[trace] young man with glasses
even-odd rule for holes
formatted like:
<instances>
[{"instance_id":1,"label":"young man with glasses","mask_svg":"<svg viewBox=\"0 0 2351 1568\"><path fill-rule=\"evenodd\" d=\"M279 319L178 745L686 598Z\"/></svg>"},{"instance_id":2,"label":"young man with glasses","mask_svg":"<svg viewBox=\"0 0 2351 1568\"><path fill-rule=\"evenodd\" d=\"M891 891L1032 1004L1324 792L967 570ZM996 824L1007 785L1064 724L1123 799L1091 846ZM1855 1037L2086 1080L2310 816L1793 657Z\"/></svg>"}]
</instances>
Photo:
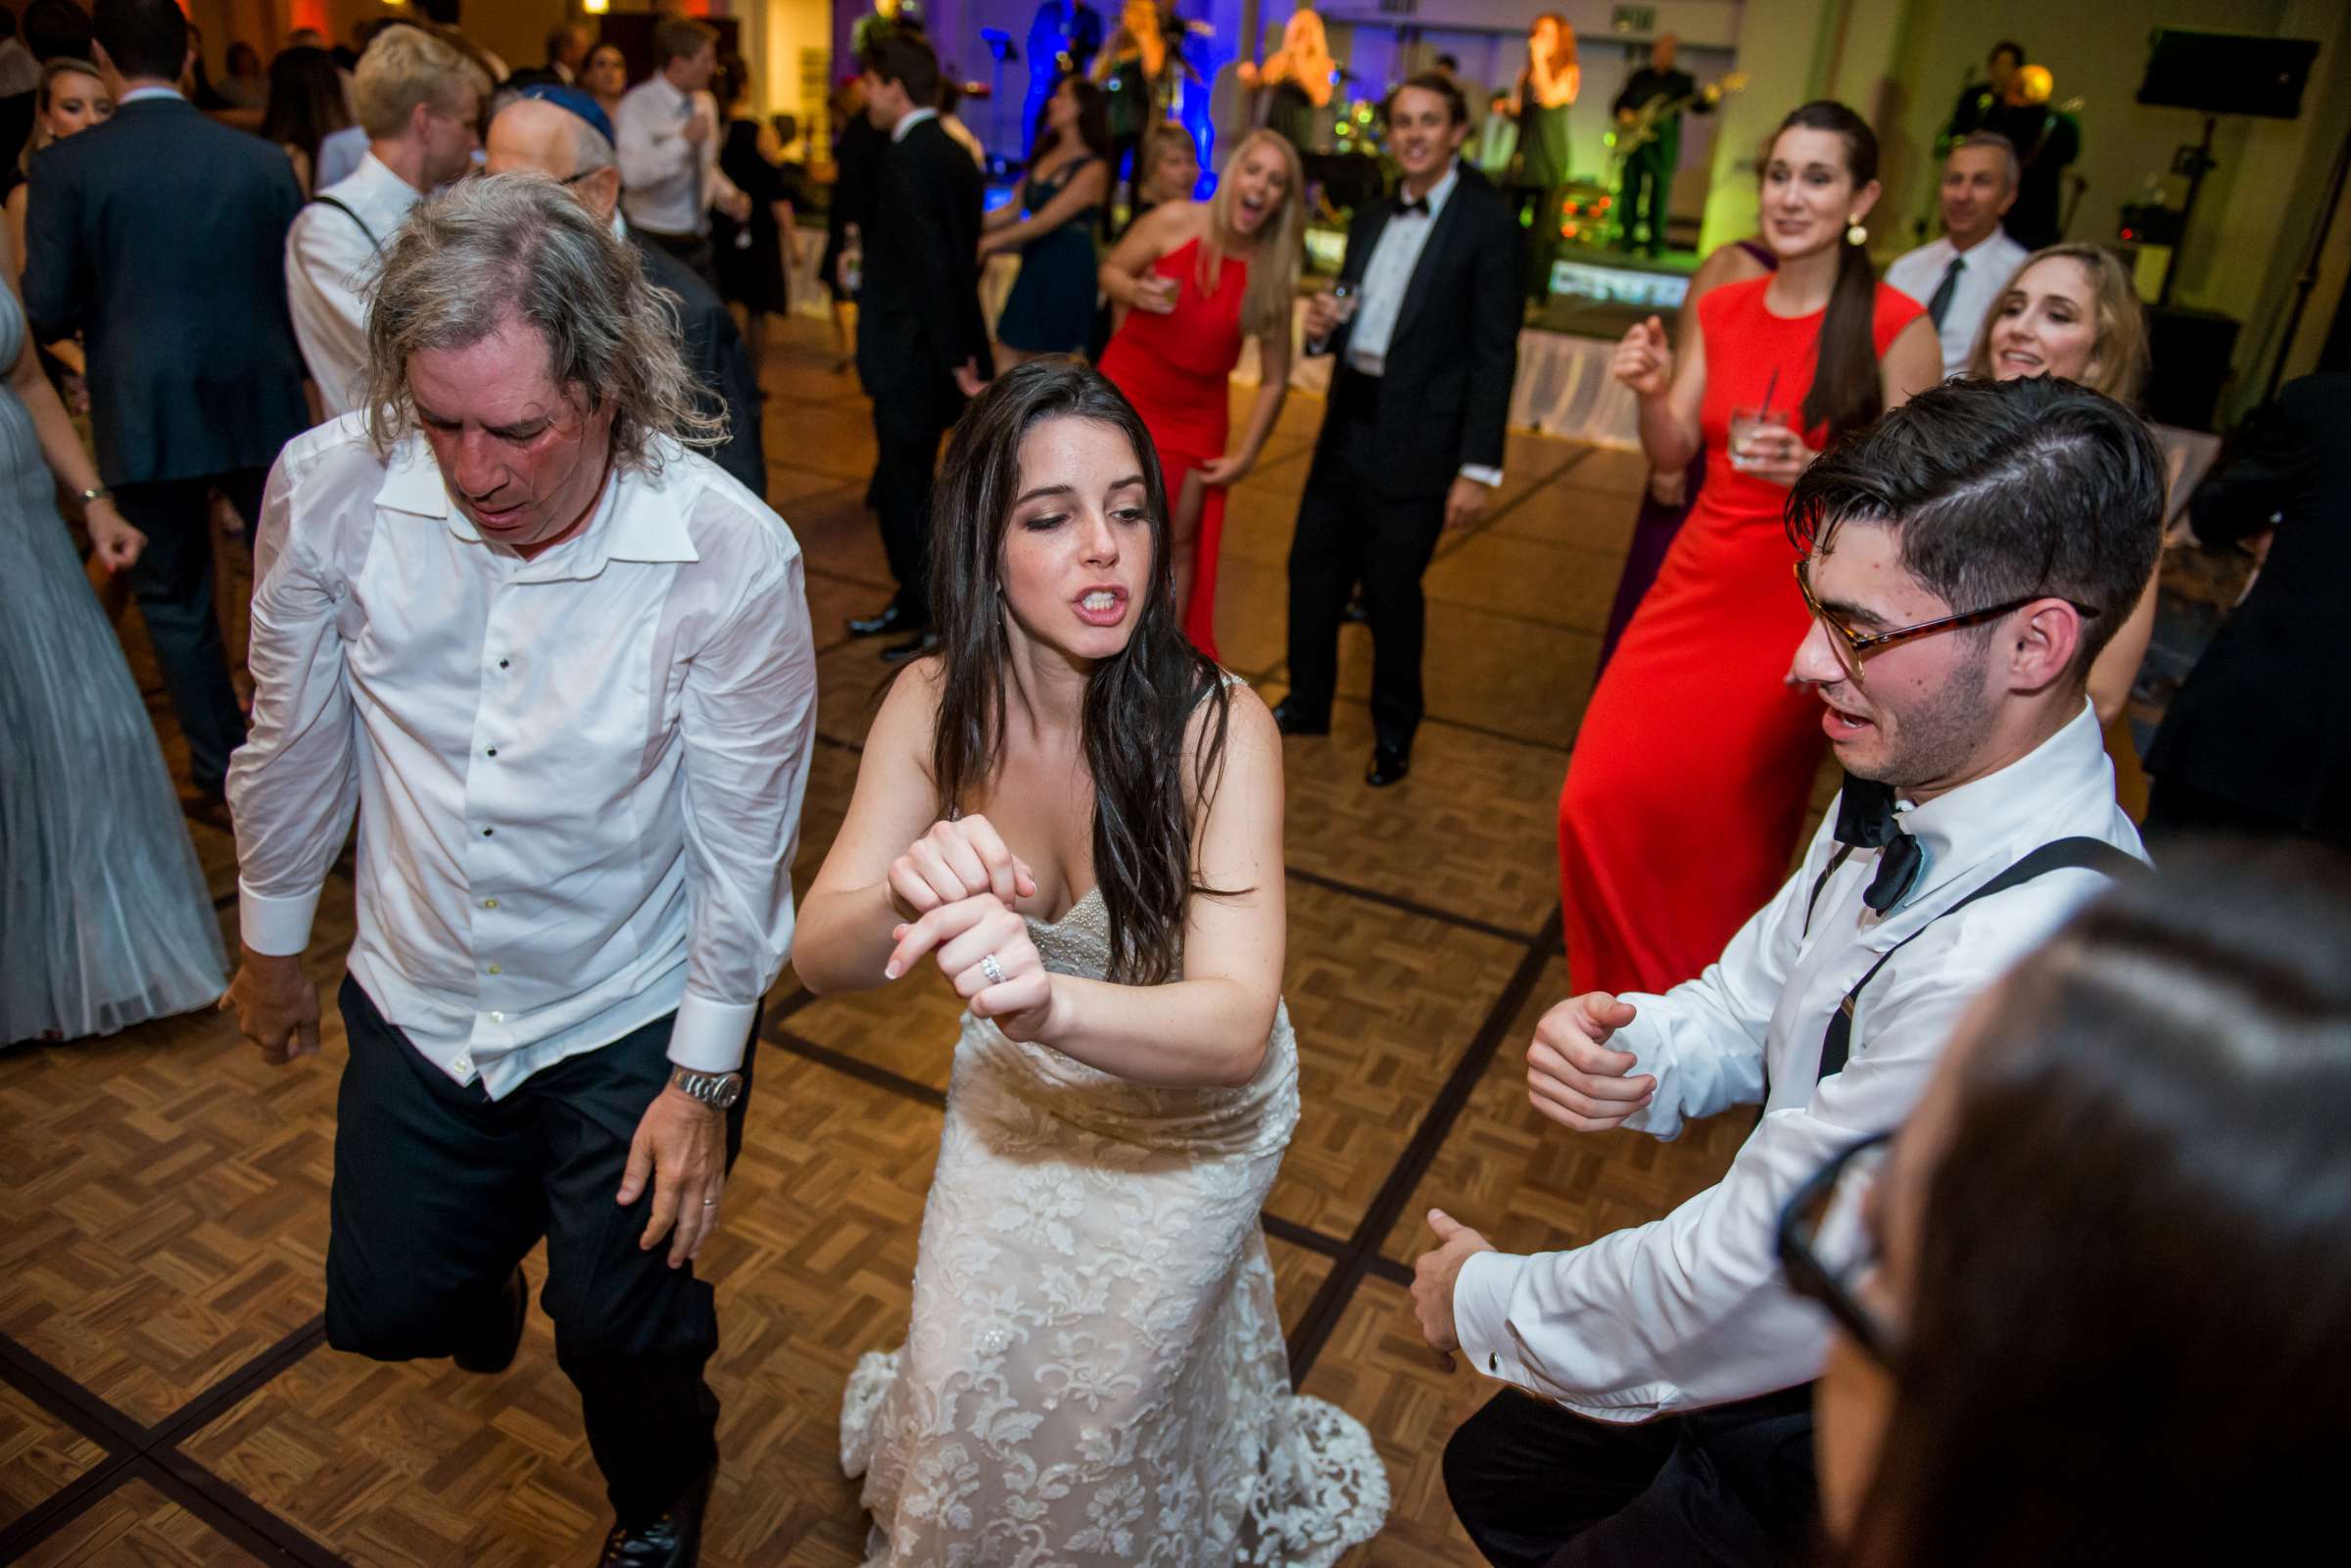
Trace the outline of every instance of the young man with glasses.
<instances>
[{"instance_id":1,"label":"young man with glasses","mask_svg":"<svg viewBox=\"0 0 2351 1568\"><path fill-rule=\"evenodd\" d=\"M2085 685L2091 661L2135 604L2158 551L2164 466L2142 422L2106 398L2045 379L1955 383L1923 394L1817 460L1794 488L1788 511L1812 622L1788 678L1815 691L1847 784L1796 874L1705 973L1661 995L1584 994L1550 1010L1528 1050L1530 1096L1538 1110L1578 1131L1628 1127L1670 1140L1688 1119L1758 1103L1763 1115L1723 1180L1660 1219L1562 1252L1515 1258L1434 1211L1438 1246L1415 1265L1415 1308L1429 1343L1511 1385L1454 1435L1444 1466L1453 1503L1478 1547L1497 1565L1801 1561L1814 1520L1809 1392L1827 1338L1821 1314L1788 1288L1774 1247L1781 1209L1838 1151L1899 1122L1918 1098L1953 1021L1969 1000L2141 852L2121 809Z\"/></svg>"}]
</instances>

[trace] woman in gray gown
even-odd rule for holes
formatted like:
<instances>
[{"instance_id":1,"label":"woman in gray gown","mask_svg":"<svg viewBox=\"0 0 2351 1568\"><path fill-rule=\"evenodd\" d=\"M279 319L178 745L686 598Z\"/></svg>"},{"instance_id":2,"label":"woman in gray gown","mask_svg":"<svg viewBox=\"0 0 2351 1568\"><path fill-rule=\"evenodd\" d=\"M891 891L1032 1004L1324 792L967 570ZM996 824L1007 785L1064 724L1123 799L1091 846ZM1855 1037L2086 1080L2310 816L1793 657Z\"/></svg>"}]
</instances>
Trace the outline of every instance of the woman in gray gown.
<instances>
[{"instance_id":1,"label":"woman in gray gown","mask_svg":"<svg viewBox=\"0 0 2351 1568\"><path fill-rule=\"evenodd\" d=\"M0 287L0 364L10 367L0 394L0 1044L83 1037L208 1005L225 988L225 957L217 922L144 704L56 507L55 484L82 494L100 489L99 478L26 340L24 314L14 293ZM106 566L125 571L145 543L103 496L87 504L92 541Z\"/></svg>"}]
</instances>

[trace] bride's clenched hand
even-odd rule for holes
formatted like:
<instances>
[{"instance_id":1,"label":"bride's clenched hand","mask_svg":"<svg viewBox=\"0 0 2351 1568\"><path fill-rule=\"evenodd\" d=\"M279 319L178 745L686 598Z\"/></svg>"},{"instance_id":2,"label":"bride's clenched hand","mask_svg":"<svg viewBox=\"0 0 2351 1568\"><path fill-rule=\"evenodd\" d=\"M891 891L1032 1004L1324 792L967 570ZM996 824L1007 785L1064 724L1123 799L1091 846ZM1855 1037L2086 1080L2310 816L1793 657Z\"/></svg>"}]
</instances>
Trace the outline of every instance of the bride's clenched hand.
<instances>
[{"instance_id":1,"label":"bride's clenched hand","mask_svg":"<svg viewBox=\"0 0 2351 1568\"><path fill-rule=\"evenodd\" d=\"M1011 906L1020 898L1034 896L1036 886L1030 869L1009 851L1000 836L984 816L975 815L936 823L890 865L887 879L893 905L909 920L981 893L991 893L1002 905Z\"/></svg>"},{"instance_id":2,"label":"bride's clenched hand","mask_svg":"<svg viewBox=\"0 0 2351 1568\"><path fill-rule=\"evenodd\" d=\"M892 931L896 945L885 970L886 977L894 979L930 953L976 1017L994 1020L1008 1036L1026 1041L1041 1038L1049 1024L1053 1001L1051 980L1028 931L1027 921L989 891L938 906Z\"/></svg>"}]
</instances>

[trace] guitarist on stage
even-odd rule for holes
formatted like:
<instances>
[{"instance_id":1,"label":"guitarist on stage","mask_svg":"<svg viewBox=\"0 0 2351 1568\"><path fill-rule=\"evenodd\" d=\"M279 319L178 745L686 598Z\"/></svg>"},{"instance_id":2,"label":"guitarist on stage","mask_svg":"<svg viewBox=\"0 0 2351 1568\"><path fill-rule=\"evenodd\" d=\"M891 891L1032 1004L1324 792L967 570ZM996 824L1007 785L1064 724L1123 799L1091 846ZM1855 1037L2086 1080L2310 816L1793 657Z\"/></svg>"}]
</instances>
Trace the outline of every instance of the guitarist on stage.
<instances>
[{"instance_id":1,"label":"guitarist on stage","mask_svg":"<svg viewBox=\"0 0 2351 1568\"><path fill-rule=\"evenodd\" d=\"M1710 113L1722 94L1716 85L1700 89L1691 75L1675 68L1679 37L1667 31L1653 40L1649 65L1633 73L1611 104L1620 139L1640 128L1646 111L1664 105L1678 106L1653 119L1651 133L1625 157L1619 199L1626 246L1655 258L1664 246L1673 174L1678 163L1682 107L1699 114Z\"/></svg>"}]
</instances>

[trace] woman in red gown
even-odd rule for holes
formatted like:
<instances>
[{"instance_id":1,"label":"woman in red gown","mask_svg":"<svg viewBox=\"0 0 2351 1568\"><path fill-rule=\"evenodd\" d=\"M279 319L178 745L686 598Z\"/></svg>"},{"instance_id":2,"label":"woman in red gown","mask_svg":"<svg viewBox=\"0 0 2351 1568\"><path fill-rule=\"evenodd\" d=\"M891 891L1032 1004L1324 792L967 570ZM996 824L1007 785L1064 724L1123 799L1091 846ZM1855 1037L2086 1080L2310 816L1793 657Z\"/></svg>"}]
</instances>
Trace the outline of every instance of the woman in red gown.
<instances>
[{"instance_id":1,"label":"woman in red gown","mask_svg":"<svg viewBox=\"0 0 2351 1568\"><path fill-rule=\"evenodd\" d=\"M1698 331L1678 363L1655 317L1628 332L1611 368L1639 396L1642 442L1653 467L1678 471L1704 446L1708 479L1596 689L1575 744L1560 801L1562 902L1571 983L1580 990L1657 992L1698 975L1784 879L1824 742L1818 700L1786 681L1790 661L1808 625L1781 517L1788 489L1824 445L1942 379L1936 334L1916 302L1876 281L1861 223L1878 198L1876 137L1845 105L1819 101L1795 111L1775 134L1762 187L1762 234L1780 261L1770 276L1717 287L1698 305ZM1732 445L1733 413L1741 413L1741 443Z\"/></svg>"},{"instance_id":2,"label":"woman in red gown","mask_svg":"<svg viewBox=\"0 0 2351 1568\"><path fill-rule=\"evenodd\" d=\"M1286 397L1291 349L1291 316L1303 247L1303 177L1297 152L1277 133L1258 129L1235 149L1212 200L1164 202L1135 222L1100 267L1100 285L1122 315L1098 366L1140 413L1156 445L1173 509L1169 532L1181 622L1193 644L1215 659L1214 597L1226 488L1252 470ZM1261 383L1239 442L1230 441L1227 381L1248 337L1258 343Z\"/></svg>"}]
</instances>

